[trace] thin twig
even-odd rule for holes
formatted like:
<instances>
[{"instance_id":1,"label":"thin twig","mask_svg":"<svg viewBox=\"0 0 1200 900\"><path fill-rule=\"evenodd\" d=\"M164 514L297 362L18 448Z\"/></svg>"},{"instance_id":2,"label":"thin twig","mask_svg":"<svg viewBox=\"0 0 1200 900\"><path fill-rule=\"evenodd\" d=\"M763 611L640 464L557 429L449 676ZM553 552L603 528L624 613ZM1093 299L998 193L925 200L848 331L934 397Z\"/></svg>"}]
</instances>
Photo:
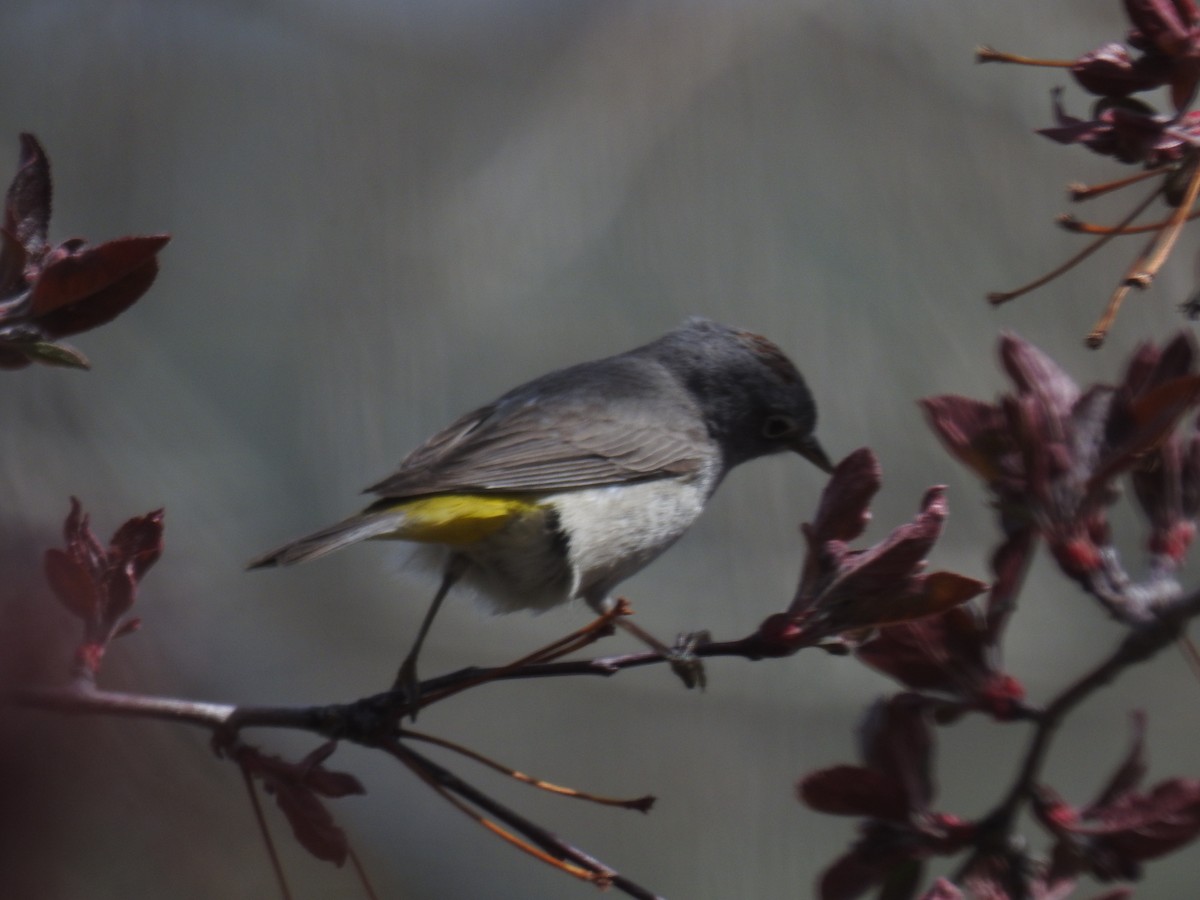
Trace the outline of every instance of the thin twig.
<instances>
[{"instance_id":1,"label":"thin twig","mask_svg":"<svg viewBox=\"0 0 1200 900\"><path fill-rule=\"evenodd\" d=\"M1167 259L1179 237L1200 192L1200 162L1196 162L1183 199L1162 231L1155 250L1141 270L1129 276L1128 280L1134 287L1145 288L1150 284Z\"/></svg>"},{"instance_id":2,"label":"thin twig","mask_svg":"<svg viewBox=\"0 0 1200 900\"><path fill-rule=\"evenodd\" d=\"M976 48L976 61L980 63L993 62L1006 63L1039 67L1070 68L1075 65L1075 60L1053 60L1039 59L1001 52L987 45L982 45Z\"/></svg>"},{"instance_id":3,"label":"thin twig","mask_svg":"<svg viewBox=\"0 0 1200 900\"><path fill-rule=\"evenodd\" d=\"M347 855L355 870L361 884L369 900L378 900L378 896L374 890L371 882L357 854L351 846L347 846Z\"/></svg>"},{"instance_id":4,"label":"thin twig","mask_svg":"<svg viewBox=\"0 0 1200 900\"><path fill-rule=\"evenodd\" d=\"M611 609L581 628L497 669L479 670L477 675L454 684L426 687L422 685L419 704L422 708L479 685L502 677L506 671L514 671L533 665L549 663L589 646L601 638L611 634L614 621L619 617L629 615L631 611L627 602L622 600Z\"/></svg>"},{"instance_id":5,"label":"thin twig","mask_svg":"<svg viewBox=\"0 0 1200 900\"><path fill-rule=\"evenodd\" d=\"M1060 276L1084 261L1118 235L1114 232L1100 236L1062 264L1041 277L1018 288L1004 292L995 292L988 294L987 299L992 305L999 305L1033 291ZM1127 226L1139 215L1163 192L1164 188L1160 185L1137 205L1116 227L1118 230Z\"/></svg>"},{"instance_id":6,"label":"thin twig","mask_svg":"<svg viewBox=\"0 0 1200 900\"><path fill-rule=\"evenodd\" d=\"M204 727L223 734L251 727L287 728L372 746L380 739L381 722L387 722L386 733L394 733L394 701L392 691L370 696L349 703L314 706L239 706L67 686L18 688L0 697L4 701L20 706L77 714L97 714L161 720ZM421 682L421 692L431 694L470 684L554 677L594 676L609 677L623 670L669 663L660 654L649 651L588 659L537 663L517 667L505 666L491 668L469 667ZM705 658L732 657L753 660L779 655L755 633L740 639L700 644L693 650L696 656Z\"/></svg>"},{"instance_id":7,"label":"thin twig","mask_svg":"<svg viewBox=\"0 0 1200 900\"><path fill-rule=\"evenodd\" d=\"M239 765L251 803L257 824L265 845L274 873L283 900L291 900L291 894L281 862L274 842L271 836L258 794L254 786L252 775L247 767Z\"/></svg>"},{"instance_id":8,"label":"thin twig","mask_svg":"<svg viewBox=\"0 0 1200 900\"><path fill-rule=\"evenodd\" d=\"M1056 222L1066 230L1075 233L1090 235L1102 235L1127 236L1151 233L1165 228L1170 222L1170 218L1146 224L1121 228L1117 226L1105 226L1080 220L1068 213L1057 217ZM1192 221L1200 217L1200 211L1195 211L1187 216L1187 221Z\"/></svg>"},{"instance_id":9,"label":"thin twig","mask_svg":"<svg viewBox=\"0 0 1200 900\"><path fill-rule=\"evenodd\" d=\"M1135 286L1146 286L1137 280L1137 274L1148 270L1148 257L1152 257L1156 246L1160 245L1162 234L1161 230L1151 238L1131 263L1120 283L1111 296L1107 305L1101 316L1085 338L1085 345L1092 349L1097 349L1102 345L1121 307L1131 288ZM1128 225L1134 215L1140 213L1141 209L1136 209L1134 213L1118 224L1117 228L1122 229ZM1163 191L1161 185L1152 197ZM1105 240L1114 235L1106 235L1099 240ZM1148 202L1140 208L1145 209Z\"/></svg>"},{"instance_id":10,"label":"thin twig","mask_svg":"<svg viewBox=\"0 0 1200 900\"><path fill-rule=\"evenodd\" d=\"M463 745L432 735L405 728L403 736L407 739L418 740L438 746L456 753L515 780L547 792L604 805L636 810L642 812L648 812L656 799L649 795L636 798L616 798L601 796L554 784L531 776L501 764Z\"/></svg>"},{"instance_id":11,"label":"thin twig","mask_svg":"<svg viewBox=\"0 0 1200 900\"><path fill-rule=\"evenodd\" d=\"M1096 185L1088 185L1075 183L1068 186L1068 193L1071 200L1078 202L1086 201L1123 188L1164 173L1176 166L1174 162L1166 165L1140 171L1130 176Z\"/></svg>"},{"instance_id":12,"label":"thin twig","mask_svg":"<svg viewBox=\"0 0 1200 900\"><path fill-rule=\"evenodd\" d=\"M429 759L396 740L379 745L381 749L395 756L415 771L421 772L423 778L432 779L440 788L455 794L501 821L526 838L550 857L593 873L598 880L640 900L660 900L657 895L620 874L496 801Z\"/></svg>"}]
</instances>

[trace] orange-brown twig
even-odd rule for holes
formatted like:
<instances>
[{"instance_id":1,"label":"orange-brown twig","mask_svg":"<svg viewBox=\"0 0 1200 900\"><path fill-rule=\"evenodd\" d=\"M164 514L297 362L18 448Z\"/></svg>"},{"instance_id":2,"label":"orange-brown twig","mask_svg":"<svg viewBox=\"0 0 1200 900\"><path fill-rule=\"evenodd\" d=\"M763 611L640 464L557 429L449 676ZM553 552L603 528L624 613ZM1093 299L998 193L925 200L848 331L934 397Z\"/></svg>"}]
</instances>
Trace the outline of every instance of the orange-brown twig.
<instances>
[{"instance_id":1,"label":"orange-brown twig","mask_svg":"<svg viewBox=\"0 0 1200 900\"><path fill-rule=\"evenodd\" d=\"M651 795L629 799L605 797L554 784L528 775L501 764L467 747L436 736L406 729L404 733L405 738L423 741L450 750L515 780L548 792L600 804L644 812L648 812L656 799Z\"/></svg>"},{"instance_id":2,"label":"orange-brown twig","mask_svg":"<svg viewBox=\"0 0 1200 900\"><path fill-rule=\"evenodd\" d=\"M1143 234L1159 231L1169 225L1170 219L1161 220L1143 225L1122 227L1116 226L1106 226L1082 221L1069 214L1065 214L1057 217L1056 222L1066 230L1076 233L1091 235L1101 235L1124 236ZM1200 218L1200 210L1195 210L1187 216L1187 222Z\"/></svg>"},{"instance_id":3,"label":"orange-brown twig","mask_svg":"<svg viewBox=\"0 0 1200 900\"><path fill-rule=\"evenodd\" d=\"M436 689L420 695L419 708L441 701L462 691L504 676L508 673L523 667L551 662L585 647L610 633L614 622L618 617L632 614L627 601L619 600L613 608L579 629L505 665L479 673L475 678L466 680L444 688Z\"/></svg>"},{"instance_id":4,"label":"orange-brown twig","mask_svg":"<svg viewBox=\"0 0 1200 900\"><path fill-rule=\"evenodd\" d=\"M1059 266L1037 279L1012 291L988 293L987 298L992 305L998 305L1024 295L1048 283L1082 262L1115 237L1120 230L1125 228L1135 219L1163 192L1164 188L1160 185L1142 201L1116 226L1113 233L1104 234Z\"/></svg>"},{"instance_id":5,"label":"orange-brown twig","mask_svg":"<svg viewBox=\"0 0 1200 900\"><path fill-rule=\"evenodd\" d=\"M986 45L981 45L976 48L976 61L980 63L994 62L1043 67L1070 68L1076 64L1074 60L1050 60L1031 58L1002 52Z\"/></svg>"},{"instance_id":6,"label":"orange-brown twig","mask_svg":"<svg viewBox=\"0 0 1200 900\"><path fill-rule=\"evenodd\" d=\"M1128 282L1137 287L1142 288L1148 287L1168 257L1179 237L1200 192L1200 163L1193 162L1193 169L1184 198L1174 212L1161 232L1152 253L1141 269L1129 275Z\"/></svg>"},{"instance_id":7,"label":"orange-brown twig","mask_svg":"<svg viewBox=\"0 0 1200 900\"><path fill-rule=\"evenodd\" d=\"M1068 193L1071 200L1078 202L1086 201L1140 182L1144 180L1169 171L1175 164L1173 163L1145 170L1124 178L1096 185L1087 185L1075 183L1068 186Z\"/></svg>"}]
</instances>

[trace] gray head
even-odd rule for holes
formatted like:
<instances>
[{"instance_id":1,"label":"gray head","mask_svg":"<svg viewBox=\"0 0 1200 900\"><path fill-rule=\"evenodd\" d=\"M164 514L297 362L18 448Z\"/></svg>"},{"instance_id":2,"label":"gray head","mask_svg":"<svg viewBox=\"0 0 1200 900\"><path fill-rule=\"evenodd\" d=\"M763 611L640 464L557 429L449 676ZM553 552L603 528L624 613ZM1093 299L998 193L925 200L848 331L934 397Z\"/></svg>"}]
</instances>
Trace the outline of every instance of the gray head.
<instances>
[{"instance_id":1,"label":"gray head","mask_svg":"<svg viewBox=\"0 0 1200 900\"><path fill-rule=\"evenodd\" d=\"M817 407L799 371L774 343L759 335L735 329L703 318L693 317L680 327L636 351L657 359L679 378L701 407L710 432L723 448L727 468L758 457L786 450L797 452L828 473L833 466L813 435Z\"/></svg>"}]
</instances>

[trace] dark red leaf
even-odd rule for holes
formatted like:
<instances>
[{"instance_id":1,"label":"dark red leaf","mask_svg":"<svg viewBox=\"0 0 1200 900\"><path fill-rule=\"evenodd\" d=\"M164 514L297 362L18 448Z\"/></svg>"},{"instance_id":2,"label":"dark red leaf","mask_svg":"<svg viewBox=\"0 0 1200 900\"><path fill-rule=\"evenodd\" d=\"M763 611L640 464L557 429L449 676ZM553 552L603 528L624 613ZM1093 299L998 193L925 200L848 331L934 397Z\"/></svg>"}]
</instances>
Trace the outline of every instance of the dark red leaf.
<instances>
[{"instance_id":1,"label":"dark red leaf","mask_svg":"<svg viewBox=\"0 0 1200 900\"><path fill-rule=\"evenodd\" d=\"M1133 466L1142 455L1160 444L1179 422L1200 400L1200 375L1189 375L1167 381L1144 392L1130 402L1128 409L1128 430L1117 438L1115 445L1108 448L1089 479L1089 490L1093 489Z\"/></svg>"},{"instance_id":2,"label":"dark red leaf","mask_svg":"<svg viewBox=\"0 0 1200 900\"><path fill-rule=\"evenodd\" d=\"M110 554L116 564L132 564L132 574L135 579L140 579L160 556L163 548L163 528L164 510L158 509L144 515L132 518L123 523L113 536L110 543Z\"/></svg>"},{"instance_id":3,"label":"dark red leaf","mask_svg":"<svg viewBox=\"0 0 1200 900\"><path fill-rule=\"evenodd\" d=\"M855 652L864 663L896 679L909 688L928 691L938 691L971 700L976 692L986 690L995 676L986 659L986 634L975 612L969 606L957 606L944 613L881 628L877 636L858 647Z\"/></svg>"},{"instance_id":4,"label":"dark red leaf","mask_svg":"<svg viewBox=\"0 0 1200 900\"><path fill-rule=\"evenodd\" d=\"M304 779L304 784L315 792L325 797L334 798L365 794L365 789L359 780L349 773L334 771L318 766L309 769Z\"/></svg>"},{"instance_id":5,"label":"dark red leaf","mask_svg":"<svg viewBox=\"0 0 1200 900\"><path fill-rule=\"evenodd\" d=\"M41 318L54 311L96 296L128 280L140 270L153 266L155 255L171 239L166 234L140 237L126 237L68 252L53 251L41 270L33 287L31 315ZM136 278L130 285L138 284Z\"/></svg>"},{"instance_id":6,"label":"dark red leaf","mask_svg":"<svg viewBox=\"0 0 1200 900\"><path fill-rule=\"evenodd\" d=\"M271 781L269 788L274 793L277 804L288 820L295 836L301 845L317 858L341 866L347 858L349 847L344 831L335 823L331 814L312 791L302 786L281 781Z\"/></svg>"},{"instance_id":7,"label":"dark red leaf","mask_svg":"<svg viewBox=\"0 0 1200 900\"><path fill-rule=\"evenodd\" d=\"M62 550L51 548L44 553L44 569L46 577L53 591L62 604L74 615L88 622L94 621L98 613L98 591L90 573L84 565Z\"/></svg>"},{"instance_id":8,"label":"dark red leaf","mask_svg":"<svg viewBox=\"0 0 1200 900\"><path fill-rule=\"evenodd\" d=\"M332 796L361 792L361 788L351 776L327 772L318 765L331 752L325 744L300 763L289 762L277 756L263 754L255 748L243 745L238 748L236 758L245 771L262 780L267 791L273 794L279 807L287 818L298 841L315 857L342 865L347 857L348 845L344 833L309 784L315 772L337 777L321 786L335 792ZM349 790L351 781L360 791Z\"/></svg>"},{"instance_id":9,"label":"dark red leaf","mask_svg":"<svg viewBox=\"0 0 1200 900\"><path fill-rule=\"evenodd\" d=\"M1133 396L1145 389L1158 365L1162 352L1156 344L1150 341L1144 341L1137 347L1127 363L1124 377L1120 386L1121 390ZM1187 372L1180 372L1175 374L1184 374Z\"/></svg>"},{"instance_id":10,"label":"dark red leaf","mask_svg":"<svg viewBox=\"0 0 1200 900\"><path fill-rule=\"evenodd\" d=\"M828 814L860 816L902 822L907 820L910 812L907 797L903 786L877 771L859 766L841 765L809 773L797 784L797 792L800 800L814 810Z\"/></svg>"},{"instance_id":11,"label":"dark red leaf","mask_svg":"<svg viewBox=\"0 0 1200 900\"><path fill-rule=\"evenodd\" d=\"M1186 1L1182 7L1178 6L1171 0L1124 0L1126 13L1131 23L1147 43L1168 56L1182 52L1187 44L1190 28L1193 24L1194 11L1189 10L1191 3ZM1188 17L1186 22L1181 13Z\"/></svg>"},{"instance_id":12,"label":"dark red leaf","mask_svg":"<svg viewBox=\"0 0 1200 900\"><path fill-rule=\"evenodd\" d=\"M79 536L88 530L86 516L83 512L81 502L73 495L70 499L70 509L64 524L64 538L69 546L78 540Z\"/></svg>"},{"instance_id":13,"label":"dark red leaf","mask_svg":"<svg viewBox=\"0 0 1200 900\"><path fill-rule=\"evenodd\" d=\"M885 876L888 869L898 861L894 858L883 858L877 853L861 852L856 847L837 860L822 874L818 888L818 897L822 900L855 900L863 895Z\"/></svg>"},{"instance_id":14,"label":"dark red leaf","mask_svg":"<svg viewBox=\"0 0 1200 900\"><path fill-rule=\"evenodd\" d=\"M930 728L928 707L924 698L914 694L898 694L885 701L876 701L861 727L859 739L863 759L867 766L902 788L906 795L908 808L918 812L926 811L934 792L932 772L933 734Z\"/></svg>"},{"instance_id":15,"label":"dark red leaf","mask_svg":"<svg viewBox=\"0 0 1200 900\"><path fill-rule=\"evenodd\" d=\"M1109 807L1091 810L1090 817L1101 822L1100 826L1086 825L1075 829L1077 834L1103 835L1103 845L1126 861L1140 862L1162 856L1194 840L1200 833L1200 781L1176 778L1159 783L1149 794L1127 794Z\"/></svg>"},{"instance_id":16,"label":"dark red leaf","mask_svg":"<svg viewBox=\"0 0 1200 900\"><path fill-rule=\"evenodd\" d=\"M1123 97L1132 93L1150 90L1167 83L1171 73L1171 68L1166 60L1159 56L1144 56L1134 59L1122 44L1108 43L1080 57L1072 67L1072 74L1083 89L1093 94L1110 97Z\"/></svg>"},{"instance_id":17,"label":"dark red leaf","mask_svg":"<svg viewBox=\"0 0 1200 900\"><path fill-rule=\"evenodd\" d=\"M837 598L831 601L824 611L828 628L836 633L892 625L938 615L988 590L985 583L956 573L940 571L906 578L898 577L886 590L858 591L858 581L849 580Z\"/></svg>"},{"instance_id":18,"label":"dark red leaf","mask_svg":"<svg viewBox=\"0 0 1200 900\"><path fill-rule=\"evenodd\" d=\"M27 255L20 243L6 231L0 228L0 322L15 318L27 311L27 295L28 285L25 279Z\"/></svg>"},{"instance_id":19,"label":"dark red leaf","mask_svg":"<svg viewBox=\"0 0 1200 900\"><path fill-rule=\"evenodd\" d=\"M1031 528L1022 528L1011 532L992 556L991 567L995 576L986 606L986 617L989 645L995 645L998 641L1009 616L1015 607L1017 598L1036 545L1037 533Z\"/></svg>"},{"instance_id":20,"label":"dark red leaf","mask_svg":"<svg viewBox=\"0 0 1200 900\"><path fill-rule=\"evenodd\" d=\"M60 308L40 318L37 323L49 337L69 336L92 329L111 321L135 303L149 288L156 278L158 270L157 261L151 260L121 280L74 304Z\"/></svg>"},{"instance_id":21,"label":"dark red leaf","mask_svg":"<svg viewBox=\"0 0 1200 900\"><path fill-rule=\"evenodd\" d=\"M31 133L21 133L20 138L21 150L18 170L6 193L4 217L4 231L19 243L31 257L44 251L51 208L51 182L49 162L41 145Z\"/></svg>"},{"instance_id":22,"label":"dark red leaf","mask_svg":"<svg viewBox=\"0 0 1200 900\"><path fill-rule=\"evenodd\" d=\"M1006 431L1003 415L994 405L955 395L946 395L919 400L929 425L948 451L983 479L990 482L1001 474L1000 456L1014 449L1011 438Z\"/></svg>"},{"instance_id":23,"label":"dark red leaf","mask_svg":"<svg viewBox=\"0 0 1200 900\"><path fill-rule=\"evenodd\" d=\"M1147 380L1147 386L1152 386L1194 373L1197 354L1196 342L1190 331L1179 331L1161 350L1153 370Z\"/></svg>"},{"instance_id":24,"label":"dark red leaf","mask_svg":"<svg viewBox=\"0 0 1200 900\"><path fill-rule=\"evenodd\" d=\"M1000 344L1000 356L1002 364L1020 392L1035 395L1050 413L1060 417L1065 417L1079 397L1079 389L1073 380L1048 356L1035 346L1014 334L1003 335Z\"/></svg>"},{"instance_id":25,"label":"dark red leaf","mask_svg":"<svg viewBox=\"0 0 1200 900\"><path fill-rule=\"evenodd\" d=\"M859 448L840 461L822 494L818 509L809 528L813 540L823 542L833 540L848 542L862 534L870 517L868 509L871 499L879 490L882 478L881 468L875 455L867 448Z\"/></svg>"},{"instance_id":26,"label":"dark red leaf","mask_svg":"<svg viewBox=\"0 0 1200 900\"><path fill-rule=\"evenodd\" d=\"M897 585L919 572L926 556L940 534L947 512L944 487L938 486L928 490L922 500L922 508L913 521L897 527L879 544L854 556L841 577L842 590L852 597L883 592L895 594Z\"/></svg>"},{"instance_id":27,"label":"dark red leaf","mask_svg":"<svg viewBox=\"0 0 1200 900\"><path fill-rule=\"evenodd\" d=\"M77 498L70 497L71 509L64 523L64 536L68 553L87 567L96 575L105 567L107 554L90 528L89 517L82 511L82 507Z\"/></svg>"}]
</instances>

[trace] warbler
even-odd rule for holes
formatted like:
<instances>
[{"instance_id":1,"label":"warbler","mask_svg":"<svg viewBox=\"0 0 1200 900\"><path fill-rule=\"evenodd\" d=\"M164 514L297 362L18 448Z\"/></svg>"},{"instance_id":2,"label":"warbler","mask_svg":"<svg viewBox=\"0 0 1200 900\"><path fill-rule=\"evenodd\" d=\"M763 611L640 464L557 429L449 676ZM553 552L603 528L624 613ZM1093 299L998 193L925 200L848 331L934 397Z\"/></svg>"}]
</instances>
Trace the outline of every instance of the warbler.
<instances>
[{"instance_id":1,"label":"warbler","mask_svg":"<svg viewBox=\"0 0 1200 900\"><path fill-rule=\"evenodd\" d=\"M379 498L356 515L258 557L248 568L293 564L317 558L366 539L396 539L432 545L438 554L443 578L396 682L415 698L417 654L441 603L456 582L468 584L499 611L542 610L579 597L598 613L610 608L614 587L658 557L687 531L728 472L743 462L790 449L828 472L830 461L814 436L816 406L800 372L774 343L758 335L696 317L656 340L628 352L550 372L457 419L407 456L396 472L366 490ZM617 621L664 653L666 648L624 618Z\"/></svg>"}]
</instances>

